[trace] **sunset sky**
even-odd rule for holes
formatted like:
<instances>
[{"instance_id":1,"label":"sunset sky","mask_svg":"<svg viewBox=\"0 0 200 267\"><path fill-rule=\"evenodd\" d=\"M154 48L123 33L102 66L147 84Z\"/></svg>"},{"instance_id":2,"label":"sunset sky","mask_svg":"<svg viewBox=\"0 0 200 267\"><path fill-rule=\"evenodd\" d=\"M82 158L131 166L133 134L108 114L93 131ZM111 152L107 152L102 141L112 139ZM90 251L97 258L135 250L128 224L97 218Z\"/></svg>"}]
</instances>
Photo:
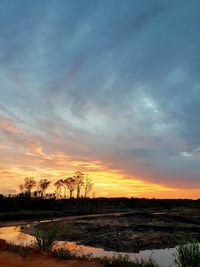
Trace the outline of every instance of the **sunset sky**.
<instances>
[{"instance_id":1,"label":"sunset sky","mask_svg":"<svg viewBox=\"0 0 200 267\"><path fill-rule=\"evenodd\" d=\"M90 174L95 184L94 191L96 196L158 197L173 198L183 197L188 198L200 198L200 18L200 0L125 0L0 0L0 194L14 194L19 192L18 186L26 176L32 176L37 179L48 178L53 182L57 179L69 176L79 170Z\"/></svg>"}]
</instances>

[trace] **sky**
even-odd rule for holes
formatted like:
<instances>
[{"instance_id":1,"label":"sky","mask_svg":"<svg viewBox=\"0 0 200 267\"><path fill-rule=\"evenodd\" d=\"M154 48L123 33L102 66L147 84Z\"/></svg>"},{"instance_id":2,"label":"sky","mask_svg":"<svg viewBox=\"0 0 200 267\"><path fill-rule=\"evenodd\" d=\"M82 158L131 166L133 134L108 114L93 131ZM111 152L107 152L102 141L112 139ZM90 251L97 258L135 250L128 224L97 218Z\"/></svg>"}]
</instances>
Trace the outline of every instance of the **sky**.
<instances>
[{"instance_id":1,"label":"sky","mask_svg":"<svg viewBox=\"0 0 200 267\"><path fill-rule=\"evenodd\" d=\"M200 194L200 17L200 0L171 0L167 1L153 0L34 0L0 0L0 194L14 194L19 192L18 186L26 176L32 176L37 179L47 178L54 182L58 179L72 175L74 171L80 170L92 176L95 185L93 190L96 196L112 196L174 198L199 198Z\"/></svg>"}]
</instances>

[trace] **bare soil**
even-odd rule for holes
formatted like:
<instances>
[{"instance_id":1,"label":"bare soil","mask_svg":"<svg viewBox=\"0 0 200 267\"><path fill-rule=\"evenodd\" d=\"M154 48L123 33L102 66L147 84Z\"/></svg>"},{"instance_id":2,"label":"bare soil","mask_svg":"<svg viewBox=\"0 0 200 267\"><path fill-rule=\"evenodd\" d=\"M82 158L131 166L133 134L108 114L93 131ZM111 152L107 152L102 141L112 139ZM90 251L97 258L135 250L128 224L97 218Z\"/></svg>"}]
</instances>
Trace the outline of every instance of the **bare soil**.
<instances>
[{"instance_id":1,"label":"bare soil","mask_svg":"<svg viewBox=\"0 0 200 267\"><path fill-rule=\"evenodd\" d=\"M0 266L3 267L39 267L37 266L44 267L100 267L101 265L95 262L88 262L76 260L58 260L45 253L42 253L25 258L23 258L18 255L8 251L0 251Z\"/></svg>"}]
</instances>

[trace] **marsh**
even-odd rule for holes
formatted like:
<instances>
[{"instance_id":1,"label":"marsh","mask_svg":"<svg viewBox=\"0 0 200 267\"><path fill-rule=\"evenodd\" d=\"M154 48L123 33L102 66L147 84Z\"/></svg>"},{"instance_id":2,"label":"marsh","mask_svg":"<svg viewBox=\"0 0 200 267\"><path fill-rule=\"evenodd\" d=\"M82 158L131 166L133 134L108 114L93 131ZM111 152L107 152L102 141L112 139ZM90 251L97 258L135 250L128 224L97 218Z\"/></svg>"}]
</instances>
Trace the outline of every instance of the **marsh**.
<instances>
[{"instance_id":1,"label":"marsh","mask_svg":"<svg viewBox=\"0 0 200 267\"><path fill-rule=\"evenodd\" d=\"M200 228L199 224L200 214L199 210L195 208L180 208L176 209L155 210L153 209L145 210L136 210L132 212L115 214L84 216L67 218L67 217L57 221L56 223L59 227L60 231L59 240L75 241L77 243L95 247L100 247L106 250L110 250L119 252L138 252L142 250L153 249L170 248L182 243L194 240L200 240ZM27 229L25 227L24 231L33 234L37 230L48 230L55 222L48 221L50 222L36 224Z\"/></svg>"}]
</instances>

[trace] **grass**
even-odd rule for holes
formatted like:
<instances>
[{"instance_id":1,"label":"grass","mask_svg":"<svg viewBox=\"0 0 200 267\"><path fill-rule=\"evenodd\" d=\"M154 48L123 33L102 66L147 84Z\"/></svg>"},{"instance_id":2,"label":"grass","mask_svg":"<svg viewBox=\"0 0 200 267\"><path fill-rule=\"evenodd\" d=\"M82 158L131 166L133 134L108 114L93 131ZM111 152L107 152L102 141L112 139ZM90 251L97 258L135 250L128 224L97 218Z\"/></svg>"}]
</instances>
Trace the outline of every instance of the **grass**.
<instances>
[{"instance_id":1,"label":"grass","mask_svg":"<svg viewBox=\"0 0 200 267\"><path fill-rule=\"evenodd\" d=\"M130 260L129 256L127 255L123 256L121 255L110 257L96 258L91 254L90 253L88 254L78 256L74 251L70 251L62 248L58 248L60 249L55 249L51 251L51 255L54 257L61 259L67 260L72 259L76 259L86 261L97 261L103 265L101 266L108 267L158 267L158 266L152 259L146 260L148 261L140 260L142 261L136 260L134 261Z\"/></svg>"},{"instance_id":2,"label":"grass","mask_svg":"<svg viewBox=\"0 0 200 267\"><path fill-rule=\"evenodd\" d=\"M66 249L60 248L56 249L54 249L51 251L51 255L56 258L63 259L67 260L72 259L75 257L75 253L74 255L73 251L70 251Z\"/></svg>"},{"instance_id":3,"label":"grass","mask_svg":"<svg viewBox=\"0 0 200 267\"><path fill-rule=\"evenodd\" d=\"M37 248L38 248L43 251L50 251L57 240L59 233L59 227L57 225L53 225L49 230L44 232L45 231L37 231L35 234L36 241L35 246Z\"/></svg>"},{"instance_id":4,"label":"grass","mask_svg":"<svg viewBox=\"0 0 200 267\"><path fill-rule=\"evenodd\" d=\"M148 261L140 260L140 261L136 259L135 261L132 261L128 255L122 256L123 255L119 255L117 256L109 257L105 257L101 259L99 259L100 263L105 267L158 267L158 266L152 259L146 260Z\"/></svg>"},{"instance_id":5,"label":"grass","mask_svg":"<svg viewBox=\"0 0 200 267\"><path fill-rule=\"evenodd\" d=\"M194 242L187 244L178 246L174 255L175 257L175 263L180 267L200 267L200 247L198 243Z\"/></svg>"}]
</instances>

